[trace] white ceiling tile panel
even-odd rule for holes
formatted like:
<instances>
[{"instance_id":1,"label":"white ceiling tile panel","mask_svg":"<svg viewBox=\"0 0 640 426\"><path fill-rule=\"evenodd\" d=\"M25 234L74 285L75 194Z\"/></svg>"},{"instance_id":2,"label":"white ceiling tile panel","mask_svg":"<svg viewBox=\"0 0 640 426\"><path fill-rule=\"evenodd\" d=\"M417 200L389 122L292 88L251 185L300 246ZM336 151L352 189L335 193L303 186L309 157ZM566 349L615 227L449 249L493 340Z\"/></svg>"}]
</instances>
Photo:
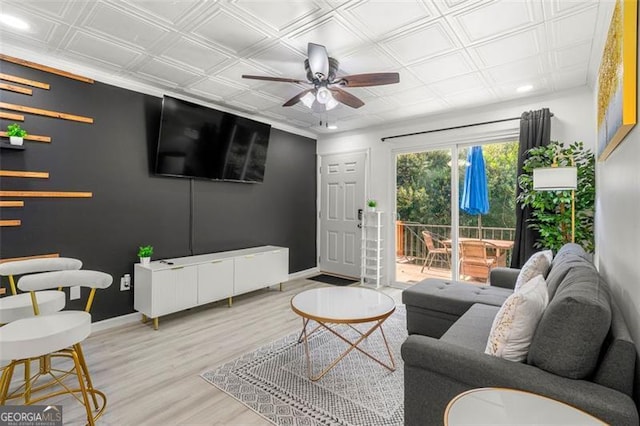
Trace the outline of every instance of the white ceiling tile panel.
<instances>
[{"instance_id":1,"label":"white ceiling tile panel","mask_svg":"<svg viewBox=\"0 0 640 426\"><path fill-rule=\"evenodd\" d=\"M107 63L114 66L127 67L133 61L140 56L140 52L123 45L111 41L105 40L94 35L78 31L75 31L70 38L64 49L85 57Z\"/></svg>"},{"instance_id":2,"label":"white ceiling tile panel","mask_svg":"<svg viewBox=\"0 0 640 426\"><path fill-rule=\"evenodd\" d=\"M393 1L363 1L347 8L348 12L365 32L376 38L388 33L429 17L430 15L422 2L418 0L406 0L402 2L402 7L398 7L398 3Z\"/></svg>"},{"instance_id":3,"label":"white ceiling tile panel","mask_svg":"<svg viewBox=\"0 0 640 426\"><path fill-rule=\"evenodd\" d=\"M453 53L430 59L423 62L406 67L411 71L422 81L426 83L432 83L459 75L465 74L473 71L473 67L462 51L458 51Z\"/></svg>"},{"instance_id":4,"label":"white ceiling tile panel","mask_svg":"<svg viewBox=\"0 0 640 426\"><path fill-rule=\"evenodd\" d=\"M197 74L157 59L152 59L141 66L138 71L140 73L150 77L173 85L180 86L192 79L196 78Z\"/></svg>"},{"instance_id":5,"label":"white ceiling tile panel","mask_svg":"<svg viewBox=\"0 0 640 426\"><path fill-rule=\"evenodd\" d=\"M447 103L453 107L468 107L474 105L485 104L497 101L495 93L494 92L485 88L476 88L468 91L451 94L445 97Z\"/></svg>"},{"instance_id":6,"label":"white ceiling tile panel","mask_svg":"<svg viewBox=\"0 0 640 426\"><path fill-rule=\"evenodd\" d=\"M361 37L356 36L352 29L348 29L346 25L340 22L334 17L330 17L306 26L294 35L288 36L291 43L301 51L306 52L308 43L311 42L323 45L327 48L328 56L334 56L341 51L346 51L359 45L362 41Z\"/></svg>"},{"instance_id":7,"label":"white ceiling tile panel","mask_svg":"<svg viewBox=\"0 0 640 426\"><path fill-rule=\"evenodd\" d=\"M323 8L314 1L303 1L289 2L283 7L283 1L259 0L238 0L233 2L235 6L241 9L253 17L269 26L272 30L281 31L288 27L299 23L312 16L317 15L323 12Z\"/></svg>"},{"instance_id":8,"label":"white ceiling tile panel","mask_svg":"<svg viewBox=\"0 0 640 426\"><path fill-rule=\"evenodd\" d=\"M404 119L411 117L418 116L441 111L450 108L447 104L438 99L431 99L422 102L409 105L404 105L394 110L386 112L385 115L391 119L397 120Z\"/></svg>"},{"instance_id":9,"label":"white ceiling tile panel","mask_svg":"<svg viewBox=\"0 0 640 426\"><path fill-rule=\"evenodd\" d=\"M577 10L597 6L599 0L551 0L543 2L543 7L546 19L552 19L563 14L575 12Z\"/></svg>"},{"instance_id":10,"label":"white ceiling tile panel","mask_svg":"<svg viewBox=\"0 0 640 426\"><path fill-rule=\"evenodd\" d=\"M551 21L552 47L557 48L563 47L593 39L592 38L597 19L597 8L589 8L581 12Z\"/></svg>"},{"instance_id":11,"label":"white ceiling tile panel","mask_svg":"<svg viewBox=\"0 0 640 426\"><path fill-rule=\"evenodd\" d=\"M339 58L340 66L339 75L355 74L375 72L387 72L396 69L398 64L382 51L374 46L366 45L361 49L348 55L343 56Z\"/></svg>"},{"instance_id":12,"label":"white ceiling tile panel","mask_svg":"<svg viewBox=\"0 0 640 426\"><path fill-rule=\"evenodd\" d=\"M405 64L414 62L418 60L453 50L456 46L454 42L441 24L432 24L428 26L419 28L411 32L404 34L382 43L388 49L389 53Z\"/></svg>"},{"instance_id":13,"label":"white ceiling tile panel","mask_svg":"<svg viewBox=\"0 0 640 426\"><path fill-rule=\"evenodd\" d=\"M163 52L161 56L180 62L187 66L194 67L202 72L222 63L231 57L221 52L197 42L183 37L181 37Z\"/></svg>"},{"instance_id":14,"label":"white ceiling tile panel","mask_svg":"<svg viewBox=\"0 0 640 426\"><path fill-rule=\"evenodd\" d=\"M251 91L246 91L236 96L230 100L243 103L252 106L257 109L263 109L272 108L280 105L279 100L272 97L269 97L255 93Z\"/></svg>"},{"instance_id":15,"label":"white ceiling tile panel","mask_svg":"<svg viewBox=\"0 0 640 426\"><path fill-rule=\"evenodd\" d=\"M232 52L238 53L266 39L266 34L235 16L228 12L222 11L210 17L194 29L194 33L204 38L209 42L222 46Z\"/></svg>"},{"instance_id":16,"label":"white ceiling tile panel","mask_svg":"<svg viewBox=\"0 0 640 426\"><path fill-rule=\"evenodd\" d=\"M435 83L429 85L429 88L439 95L445 97L455 93L463 92L485 87L484 81L479 73L472 73L452 78Z\"/></svg>"},{"instance_id":17,"label":"white ceiling tile panel","mask_svg":"<svg viewBox=\"0 0 640 426\"><path fill-rule=\"evenodd\" d=\"M191 10L202 2L198 0L183 0L177 1L155 0L125 0L125 2L130 4L149 13L154 17L165 21L169 23L175 23Z\"/></svg>"},{"instance_id":18,"label":"white ceiling tile panel","mask_svg":"<svg viewBox=\"0 0 640 426\"><path fill-rule=\"evenodd\" d=\"M490 2L482 2L476 7L462 12L453 16L452 21L456 23L462 30L470 42L476 42L491 37L519 29L524 27L541 21L542 15L539 0L499 0Z\"/></svg>"},{"instance_id":19,"label":"white ceiling tile panel","mask_svg":"<svg viewBox=\"0 0 640 426\"><path fill-rule=\"evenodd\" d=\"M543 67L541 57L534 57L486 69L482 72L493 80L492 81L496 83L515 80L521 80L525 78L536 77L543 74Z\"/></svg>"},{"instance_id":20,"label":"white ceiling tile panel","mask_svg":"<svg viewBox=\"0 0 640 426\"><path fill-rule=\"evenodd\" d=\"M73 4L69 1L62 1L48 0L44 1L34 2L29 6L32 12L40 11L45 13L51 16L59 18L63 18L66 11ZM12 15L15 10L13 7L9 7L9 5L13 6L16 5L19 7L21 3L20 1L13 1L7 2L3 1L6 6L0 7L4 13L8 13L7 12L10 8Z\"/></svg>"},{"instance_id":21,"label":"white ceiling tile panel","mask_svg":"<svg viewBox=\"0 0 640 426\"><path fill-rule=\"evenodd\" d=\"M239 61L227 67L223 70L215 73L216 77L222 78L227 80L233 84L244 86L249 88L253 88L264 84L265 81L248 79L243 79L241 75L265 75L265 71L252 65L247 62ZM277 84L285 84L283 83L274 83Z\"/></svg>"},{"instance_id":22,"label":"white ceiling tile panel","mask_svg":"<svg viewBox=\"0 0 640 426\"><path fill-rule=\"evenodd\" d=\"M86 28L97 31L105 35L143 49L149 49L152 45L156 44L161 37L168 33L167 30L144 19L134 14L117 9L103 3L99 3L92 11L86 20L85 24Z\"/></svg>"},{"instance_id":23,"label":"white ceiling tile panel","mask_svg":"<svg viewBox=\"0 0 640 426\"><path fill-rule=\"evenodd\" d=\"M427 87L422 87L395 93L392 98L401 105L408 105L416 103L422 103L433 98L433 94Z\"/></svg>"},{"instance_id":24,"label":"white ceiling tile panel","mask_svg":"<svg viewBox=\"0 0 640 426\"><path fill-rule=\"evenodd\" d=\"M572 67L578 65L587 65L588 63L592 47L591 42L581 44L558 50L553 52L553 56L556 66L561 69Z\"/></svg>"},{"instance_id":25,"label":"white ceiling tile panel","mask_svg":"<svg viewBox=\"0 0 640 426\"><path fill-rule=\"evenodd\" d=\"M307 57L290 47L282 43L277 43L262 50L254 54L250 55L250 59L255 62L274 71L279 75L284 77L297 79L306 80L306 73L304 67L304 61Z\"/></svg>"},{"instance_id":26,"label":"white ceiling tile panel","mask_svg":"<svg viewBox=\"0 0 640 426\"><path fill-rule=\"evenodd\" d=\"M478 55L482 61L484 66L489 67L515 61L516 60L536 55L546 50L546 43L540 43L538 32L543 29L542 25L527 31L506 36L502 38L483 44L471 47Z\"/></svg>"},{"instance_id":27,"label":"white ceiling tile panel","mask_svg":"<svg viewBox=\"0 0 640 426\"><path fill-rule=\"evenodd\" d=\"M214 99L221 99L228 98L241 93L244 89L240 87L228 84L227 82L221 81L214 78L208 78L195 83L184 89L188 92L195 93L204 96L208 96Z\"/></svg>"},{"instance_id":28,"label":"white ceiling tile panel","mask_svg":"<svg viewBox=\"0 0 640 426\"><path fill-rule=\"evenodd\" d=\"M570 70L566 70L553 73L551 77L554 85L554 89L559 90L582 86L586 84L587 78L587 65L582 67L578 67Z\"/></svg>"},{"instance_id":29,"label":"white ceiling tile panel","mask_svg":"<svg viewBox=\"0 0 640 426\"><path fill-rule=\"evenodd\" d=\"M543 76L536 78L516 79L510 82L503 82L498 85L492 86L493 91L496 92L501 99L507 100L547 93L551 89L549 80L547 76ZM531 85L532 87L531 91L524 93L520 93L516 90L523 85Z\"/></svg>"}]
</instances>

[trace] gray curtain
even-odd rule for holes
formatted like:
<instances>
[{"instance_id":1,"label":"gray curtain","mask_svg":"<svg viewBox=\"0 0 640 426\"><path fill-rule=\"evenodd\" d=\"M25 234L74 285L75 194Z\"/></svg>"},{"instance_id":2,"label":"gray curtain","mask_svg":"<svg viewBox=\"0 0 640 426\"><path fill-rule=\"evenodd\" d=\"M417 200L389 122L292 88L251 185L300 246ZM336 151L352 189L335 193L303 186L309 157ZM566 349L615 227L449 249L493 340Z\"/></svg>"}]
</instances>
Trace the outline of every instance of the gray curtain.
<instances>
[{"instance_id":1,"label":"gray curtain","mask_svg":"<svg viewBox=\"0 0 640 426\"><path fill-rule=\"evenodd\" d=\"M520 123L519 150L517 169L517 175L520 176L523 171L522 167L525 159L527 150L536 147L549 145L550 141L550 125L551 113L547 107L537 111L531 111L522 113ZM516 228L514 246L512 253L511 264L511 268L520 268L536 250L532 247L539 236L537 232L528 227L528 220L531 216L531 210L528 206L523 209L519 203L516 206ZM518 185L516 194L519 195L522 191Z\"/></svg>"}]
</instances>

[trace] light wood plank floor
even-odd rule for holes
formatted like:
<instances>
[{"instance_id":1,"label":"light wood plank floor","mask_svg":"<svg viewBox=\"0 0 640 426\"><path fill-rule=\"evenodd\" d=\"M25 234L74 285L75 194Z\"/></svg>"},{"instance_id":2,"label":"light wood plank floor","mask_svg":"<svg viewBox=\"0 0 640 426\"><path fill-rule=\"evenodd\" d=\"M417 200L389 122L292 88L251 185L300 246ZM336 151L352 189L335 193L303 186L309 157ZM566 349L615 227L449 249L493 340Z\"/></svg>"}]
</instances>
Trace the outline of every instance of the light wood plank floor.
<instances>
[{"instance_id":1,"label":"light wood plank floor","mask_svg":"<svg viewBox=\"0 0 640 426\"><path fill-rule=\"evenodd\" d=\"M282 293L276 289L262 290L234 298L233 307L227 308L226 300L161 318L159 331L154 331L150 324L137 323L114 328L91 335L83 344L86 359L96 388L106 393L108 400L107 409L98 425L128 426L149 425L157 426L172 425L261 425L269 423L237 401L199 377L200 372L212 369L260 346L301 328L301 318L290 310L289 300L296 294L307 289L325 286L325 284L301 279L284 283ZM70 396L54 403L62 403L65 424L84 424L84 409ZM400 303L402 290L386 287L381 290Z\"/></svg>"}]
</instances>

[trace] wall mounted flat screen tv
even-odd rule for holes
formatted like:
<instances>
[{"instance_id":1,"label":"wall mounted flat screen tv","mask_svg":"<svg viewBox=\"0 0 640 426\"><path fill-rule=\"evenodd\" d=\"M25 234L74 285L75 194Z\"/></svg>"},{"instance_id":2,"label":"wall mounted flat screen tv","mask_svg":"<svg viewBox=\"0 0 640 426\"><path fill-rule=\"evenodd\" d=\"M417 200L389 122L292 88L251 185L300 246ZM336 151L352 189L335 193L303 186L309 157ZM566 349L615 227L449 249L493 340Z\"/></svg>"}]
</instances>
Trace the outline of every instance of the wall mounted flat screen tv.
<instances>
[{"instance_id":1,"label":"wall mounted flat screen tv","mask_svg":"<svg viewBox=\"0 0 640 426\"><path fill-rule=\"evenodd\" d=\"M270 125L164 95L155 169L155 173L159 175L217 180L224 180L255 183L263 182L271 127Z\"/></svg>"}]
</instances>

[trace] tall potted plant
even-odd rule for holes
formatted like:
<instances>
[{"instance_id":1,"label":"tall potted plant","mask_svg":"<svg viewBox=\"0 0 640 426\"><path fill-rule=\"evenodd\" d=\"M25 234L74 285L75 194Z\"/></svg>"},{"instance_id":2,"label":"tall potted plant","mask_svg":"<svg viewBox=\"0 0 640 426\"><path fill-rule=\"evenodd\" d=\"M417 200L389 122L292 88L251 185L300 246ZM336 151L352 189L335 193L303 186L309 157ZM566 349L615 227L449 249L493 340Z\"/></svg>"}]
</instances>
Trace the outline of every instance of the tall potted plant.
<instances>
[{"instance_id":1,"label":"tall potted plant","mask_svg":"<svg viewBox=\"0 0 640 426\"><path fill-rule=\"evenodd\" d=\"M540 239L533 245L537 248L544 248L556 251L564 244L571 241L571 191L537 191L533 189L533 169L543 167L549 167L557 161L558 166L570 166L572 162L577 167L577 188L575 192L575 242L591 253L594 251L595 175L595 157L592 151L584 148L584 144L578 141L566 147L558 141L552 141L548 146L532 148L527 153L527 158L523 164L523 172L518 178L518 184L522 191L516 200L523 206L530 206L532 210L532 216L528 226L539 231Z\"/></svg>"}]
</instances>

